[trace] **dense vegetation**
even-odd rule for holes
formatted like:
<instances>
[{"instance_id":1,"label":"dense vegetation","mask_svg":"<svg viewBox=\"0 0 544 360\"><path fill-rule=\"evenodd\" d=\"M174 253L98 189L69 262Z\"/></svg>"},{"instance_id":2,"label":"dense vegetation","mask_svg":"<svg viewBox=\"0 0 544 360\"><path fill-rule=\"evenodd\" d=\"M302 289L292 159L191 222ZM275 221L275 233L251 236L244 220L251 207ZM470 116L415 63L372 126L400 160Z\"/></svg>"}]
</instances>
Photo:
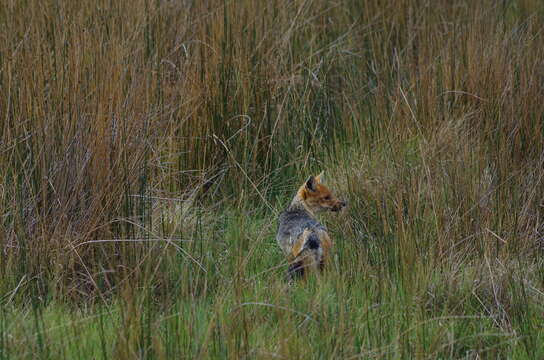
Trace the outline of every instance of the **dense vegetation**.
<instances>
[{"instance_id":1,"label":"dense vegetation","mask_svg":"<svg viewBox=\"0 0 544 360\"><path fill-rule=\"evenodd\" d=\"M543 179L544 175L544 3L539 0L447 0L425 1L397 0L247 0L199 1L137 0L27 1L3 0L0 9L0 358L160 358L348 358L497 358L536 359L544 357ZM335 242L334 262L326 274L290 285L285 281L286 263L275 242L276 218L305 178L324 169L327 184L351 205L340 215L322 216Z\"/></svg>"}]
</instances>

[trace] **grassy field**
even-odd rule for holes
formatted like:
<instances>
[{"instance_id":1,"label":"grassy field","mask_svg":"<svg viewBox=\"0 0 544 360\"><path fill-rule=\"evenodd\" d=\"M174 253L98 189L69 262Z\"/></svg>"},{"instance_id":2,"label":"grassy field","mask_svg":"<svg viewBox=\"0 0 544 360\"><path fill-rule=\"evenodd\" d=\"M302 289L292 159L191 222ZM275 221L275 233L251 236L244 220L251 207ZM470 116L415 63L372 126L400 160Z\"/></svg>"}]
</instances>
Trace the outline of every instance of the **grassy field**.
<instances>
[{"instance_id":1,"label":"grassy field","mask_svg":"<svg viewBox=\"0 0 544 360\"><path fill-rule=\"evenodd\" d=\"M135 0L27 1L3 0L0 9L0 359L227 359L544 359L544 201L544 2L537 0L362 0L243 0L203 1ZM274 240L278 216L304 179L325 169L326 184L350 205L342 214L322 215L335 243L332 265L325 274L289 285L285 280L287 264Z\"/></svg>"}]
</instances>

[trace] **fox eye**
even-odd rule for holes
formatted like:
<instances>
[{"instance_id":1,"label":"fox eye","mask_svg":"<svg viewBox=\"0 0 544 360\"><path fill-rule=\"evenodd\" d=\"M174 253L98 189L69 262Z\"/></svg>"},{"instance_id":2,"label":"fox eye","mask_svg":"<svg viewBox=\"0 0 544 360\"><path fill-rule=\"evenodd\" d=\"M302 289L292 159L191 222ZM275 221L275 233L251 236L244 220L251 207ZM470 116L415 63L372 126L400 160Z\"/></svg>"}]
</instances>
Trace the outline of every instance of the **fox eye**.
<instances>
[{"instance_id":1,"label":"fox eye","mask_svg":"<svg viewBox=\"0 0 544 360\"><path fill-rule=\"evenodd\" d=\"M331 196L328 196L324 197L324 200L330 200L331 198Z\"/></svg>"}]
</instances>

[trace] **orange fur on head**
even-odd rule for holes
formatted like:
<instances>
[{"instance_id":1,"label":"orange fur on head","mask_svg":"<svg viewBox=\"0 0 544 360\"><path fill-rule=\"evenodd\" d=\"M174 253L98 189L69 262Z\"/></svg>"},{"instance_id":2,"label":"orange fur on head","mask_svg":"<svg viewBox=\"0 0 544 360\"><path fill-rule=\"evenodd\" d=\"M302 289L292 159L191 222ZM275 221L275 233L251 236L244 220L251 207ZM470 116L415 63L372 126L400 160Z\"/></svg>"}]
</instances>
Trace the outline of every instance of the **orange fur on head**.
<instances>
[{"instance_id":1,"label":"orange fur on head","mask_svg":"<svg viewBox=\"0 0 544 360\"><path fill-rule=\"evenodd\" d=\"M322 171L319 175L310 177L299 189L297 195L303 200L305 204L310 210L315 212L324 210L339 211L346 205L345 202L336 198L326 186L322 184L323 173Z\"/></svg>"}]
</instances>

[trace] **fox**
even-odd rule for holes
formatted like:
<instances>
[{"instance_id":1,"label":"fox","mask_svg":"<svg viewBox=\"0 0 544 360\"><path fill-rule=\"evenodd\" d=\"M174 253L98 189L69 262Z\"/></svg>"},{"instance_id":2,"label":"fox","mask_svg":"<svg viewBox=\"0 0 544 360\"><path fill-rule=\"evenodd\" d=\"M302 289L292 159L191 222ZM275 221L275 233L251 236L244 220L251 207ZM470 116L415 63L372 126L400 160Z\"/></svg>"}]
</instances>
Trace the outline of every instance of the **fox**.
<instances>
[{"instance_id":1,"label":"fox","mask_svg":"<svg viewBox=\"0 0 544 360\"><path fill-rule=\"evenodd\" d=\"M305 276L309 272L319 272L324 270L333 244L326 227L317 220L315 214L324 211L340 212L347 205L346 201L336 198L323 183L324 171L318 175L309 177L300 187L289 205L280 215L276 239L278 244L288 261L287 279L291 280Z\"/></svg>"}]
</instances>

